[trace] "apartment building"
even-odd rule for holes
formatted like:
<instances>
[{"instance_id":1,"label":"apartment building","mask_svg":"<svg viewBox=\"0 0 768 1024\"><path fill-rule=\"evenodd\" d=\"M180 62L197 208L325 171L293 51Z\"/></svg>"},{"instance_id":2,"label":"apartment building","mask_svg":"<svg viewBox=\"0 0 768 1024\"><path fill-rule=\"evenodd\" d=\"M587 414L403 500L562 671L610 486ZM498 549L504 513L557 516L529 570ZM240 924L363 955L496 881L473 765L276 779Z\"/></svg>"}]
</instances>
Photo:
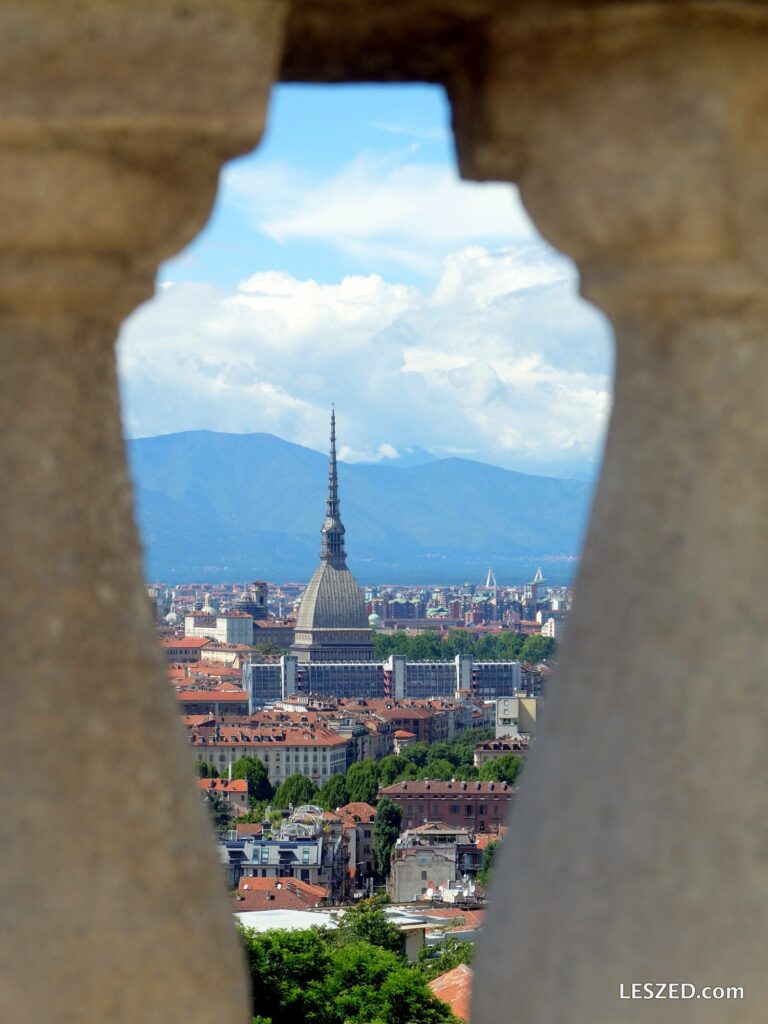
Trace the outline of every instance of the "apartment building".
<instances>
[{"instance_id":1,"label":"apartment building","mask_svg":"<svg viewBox=\"0 0 768 1024\"><path fill-rule=\"evenodd\" d=\"M320 786L334 774L343 773L347 766L347 740L332 729L318 725L230 725L218 722L191 728L189 739L197 758L215 766L221 775L229 766L244 756L258 757L264 764L271 783L276 786L293 774L303 774Z\"/></svg>"},{"instance_id":2,"label":"apartment building","mask_svg":"<svg viewBox=\"0 0 768 1024\"><path fill-rule=\"evenodd\" d=\"M461 827L481 832L494 832L506 823L510 803L517 790L503 782L421 780L401 781L380 789L379 796L387 796L401 808L403 829L412 829L428 821L440 821L452 827Z\"/></svg>"}]
</instances>

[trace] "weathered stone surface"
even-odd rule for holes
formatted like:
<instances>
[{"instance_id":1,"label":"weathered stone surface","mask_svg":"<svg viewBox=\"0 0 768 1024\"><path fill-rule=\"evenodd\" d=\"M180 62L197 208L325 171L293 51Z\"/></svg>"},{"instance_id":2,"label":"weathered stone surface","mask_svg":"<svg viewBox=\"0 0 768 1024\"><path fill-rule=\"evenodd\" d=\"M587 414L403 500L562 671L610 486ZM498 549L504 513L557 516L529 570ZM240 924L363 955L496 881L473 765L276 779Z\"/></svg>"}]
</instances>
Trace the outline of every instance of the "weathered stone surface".
<instances>
[{"instance_id":1,"label":"weathered stone surface","mask_svg":"<svg viewBox=\"0 0 768 1024\"><path fill-rule=\"evenodd\" d=\"M0 875L0 1021L33 1023L208 1024L249 1019L246 981L209 824L194 787L191 758L167 681L146 598L121 433L113 344L121 319L152 291L155 266L200 231L210 209L222 160L257 143L279 50L283 4L270 2L102 3L7 4L0 14L0 298L1 551L0 602L6 650L0 733L9 782L0 795L3 865Z\"/></svg>"},{"instance_id":2,"label":"weathered stone surface","mask_svg":"<svg viewBox=\"0 0 768 1024\"><path fill-rule=\"evenodd\" d=\"M476 43L482 43L491 12L518 0L456 0L391 0L387 3L365 2L357 0L293 0L287 20L281 79L291 81L332 82L355 81L415 81L444 82L452 71L466 62Z\"/></svg>"},{"instance_id":3,"label":"weathered stone surface","mask_svg":"<svg viewBox=\"0 0 768 1024\"><path fill-rule=\"evenodd\" d=\"M454 83L457 143L465 175L518 181L528 208L547 237L578 261L584 293L608 312L618 333L615 400L601 479L557 683L511 824L477 965L473 1022L487 1024L513 1016L542 1024L635 1021L639 1006L619 998L621 983L669 981L745 987L744 1001L645 1002L644 1021L758 1022L768 1007L764 951L768 942L768 828L763 814L768 777L764 748L768 709L763 679L768 640L756 603L768 562L768 499L762 469L768 457L768 429L760 412L768 399L765 217L766 13L743 5L631 4L566 11L559 20L542 10L493 28L481 76Z\"/></svg>"},{"instance_id":4,"label":"weathered stone surface","mask_svg":"<svg viewBox=\"0 0 768 1024\"><path fill-rule=\"evenodd\" d=\"M619 983L668 980L745 986L745 1001L644 1004L646 1021L757 1022L768 1008L764 965L768 844L764 819L766 702L761 678L768 642L759 609L768 545L768 508L761 477L768 450L766 324L766 6L758 2L620 3L499 0L292 0L282 74L291 80L426 80L446 83L451 95L462 172L469 177L516 181L540 229L579 263L584 291L613 318L618 340L616 400L602 479L556 694L521 794L495 887L495 905L477 963L475 1024L518 1018L543 1024L635 1021L638 1007L619 998ZM207 217L221 161L256 144L279 51L285 5L276 0L28 0L0 10L0 426L1 606L8 652L0 718L0 738L13 779L0 797L4 864L0 879L0 1021L205 1024L246 1019L244 984L206 824L188 781L188 758L155 646L144 593L120 432L112 343L120 319L151 292L155 265L193 237Z\"/></svg>"}]
</instances>

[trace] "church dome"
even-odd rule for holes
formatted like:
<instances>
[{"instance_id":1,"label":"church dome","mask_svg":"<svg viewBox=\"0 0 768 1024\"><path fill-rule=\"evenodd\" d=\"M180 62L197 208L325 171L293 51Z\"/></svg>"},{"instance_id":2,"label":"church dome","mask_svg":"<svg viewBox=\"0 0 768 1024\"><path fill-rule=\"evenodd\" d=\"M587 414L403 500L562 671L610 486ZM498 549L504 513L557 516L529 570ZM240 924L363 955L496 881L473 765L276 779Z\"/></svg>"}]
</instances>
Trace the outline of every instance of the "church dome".
<instances>
[{"instance_id":1,"label":"church dome","mask_svg":"<svg viewBox=\"0 0 768 1024\"><path fill-rule=\"evenodd\" d=\"M367 629L369 625L363 593L346 565L339 566L323 561L315 572L302 598L295 628L299 631L323 628L340 629Z\"/></svg>"},{"instance_id":2,"label":"church dome","mask_svg":"<svg viewBox=\"0 0 768 1024\"><path fill-rule=\"evenodd\" d=\"M378 628L381 624L382 621L381 616L374 612L368 616L368 621L371 628L374 629Z\"/></svg>"}]
</instances>

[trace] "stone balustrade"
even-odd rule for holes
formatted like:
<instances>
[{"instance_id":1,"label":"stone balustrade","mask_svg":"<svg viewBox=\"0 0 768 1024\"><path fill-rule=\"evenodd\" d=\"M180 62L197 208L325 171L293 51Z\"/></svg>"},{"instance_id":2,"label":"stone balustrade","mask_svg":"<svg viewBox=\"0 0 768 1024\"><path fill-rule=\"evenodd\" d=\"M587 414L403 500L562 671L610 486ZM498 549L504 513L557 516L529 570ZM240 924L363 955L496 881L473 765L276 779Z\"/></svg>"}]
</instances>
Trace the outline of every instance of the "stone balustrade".
<instances>
[{"instance_id":1,"label":"stone balustrade","mask_svg":"<svg viewBox=\"0 0 768 1024\"><path fill-rule=\"evenodd\" d=\"M0 876L1 1019L6 1024L171 1024L249 1020L249 1001L222 873L204 810L192 784L192 759L164 671L145 591L120 424L114 342L121 320L152 293L156 265L196 235L209 213L222 161L257 144L280 53L283 6L272 2L94 3L25 1L0 10L0 329L1 361L0 532L3 567L0 598L6 641L0 737L8 778L0 796L3 860Z\"/></svg>"},{"instance_id":2,"label":"stone balustrade","mask_svg":"<svg viewBox=\"0 0 768 1024\"><path fill-rule=\"evenodd\" d=\"M120 426L113 344L121 319L150 295L156 266L201 230L223 161L257 144L272 81L426 80L444 83L452 101L460 167L465 177L514 181L543 235L578 262L584 293L610 316L617 333L615 402L602 474L556 689L513 818L477 963L475 1024L521 1018L538 1024L691 1021L758 1022L768 1010L765 814L768 638L760 604L768 552L766 311L766 5L756 2L517 2L513 0L154 0L9 0L0 11L0 244L2 618L9 646L0 718L0 735L11 781L0 797L4 857L0 877L1 1021L35 1024L207 1024L248 1020L247 994L212 842L191 781L190 760L163 673L144 591ZM744 1001L635 1004L618 999L620 983L666 981L745 986ZM705 756L715 730L721 740L716 764Z\"/></svg>"}]
</instances>

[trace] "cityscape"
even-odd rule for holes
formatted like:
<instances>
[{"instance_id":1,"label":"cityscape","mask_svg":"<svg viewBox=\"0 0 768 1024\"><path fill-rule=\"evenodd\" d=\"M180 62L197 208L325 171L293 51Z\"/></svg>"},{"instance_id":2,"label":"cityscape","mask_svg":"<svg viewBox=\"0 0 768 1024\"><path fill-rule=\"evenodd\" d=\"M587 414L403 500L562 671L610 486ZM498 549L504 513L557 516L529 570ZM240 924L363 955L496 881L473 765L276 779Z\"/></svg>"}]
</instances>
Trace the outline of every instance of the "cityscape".
<instances>
[{"instance_id":1,"label":"cityscape","mask_svg":"<svg viewBox=\"0 0 768 1024\"><path fill-rule=\"evenodd\" d=\"M471 960L492 888L493 866L542 716L553 662L566 625L572 597L569 587L549 586L540 568L528 582L500 587L491 566L482 581L451 585L359 585L347 565L347 533L342 519L335 409L331 412L326 503L320 531L319 563L309 583L253 581L242 584L153 584L148 587L169 679L192 751L200 795L211 816L234 913L252 947L258 936L352 927L357 940L373 935L376 920L392 948L455 1018L467 1019L472 977Z\"/></svg>"},{"instance_id":2,"label":"cityscape","mask_svg":"<svg viewBox=\"0 0 768 1024\"><path fill-rule=\"evenodd\" d=\"M768 2L571 0L153 0L10 0L0 5L3 148L0 157L3 395L0 599L6 651L0 732L9 779L0 792L0 1024L558 1024L757 1024L768 1018L767 635L761 601L768 558L766 289Z\"/></svg>"}]
</instances>

